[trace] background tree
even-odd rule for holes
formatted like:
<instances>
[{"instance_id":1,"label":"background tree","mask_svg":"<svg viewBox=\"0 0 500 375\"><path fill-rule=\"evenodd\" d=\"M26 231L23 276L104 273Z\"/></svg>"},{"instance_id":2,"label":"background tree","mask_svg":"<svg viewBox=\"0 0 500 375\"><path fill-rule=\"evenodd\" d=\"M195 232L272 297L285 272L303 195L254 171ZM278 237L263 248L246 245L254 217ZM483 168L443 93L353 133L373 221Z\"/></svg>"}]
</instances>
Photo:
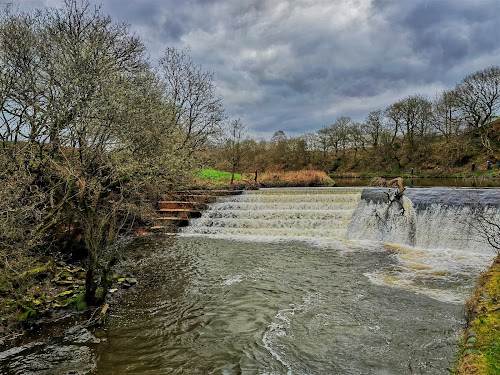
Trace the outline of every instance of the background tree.
<instances>
[{"instance_id":1,"label":"background tree","mask_svg":"<svg viewBox=\"0 0 500 375\"><path fill-rule=\"evenodd\" d=\"M187 49L179 50L173 47L168 47L160 61L160 73L165 83L166 97L171 103L168 120L182 129L184 133L180 147L188 149L192 153L203 146L213 137L221 132L220 126L225 117L221 98L216 95L213 73L207 72L200 67L195 65L188 53Z\"/></svg>"},{"instance_id":2,"label":"background tree","mask_svg":"<svg viewBox=\"0 0 500 375\"><path fill-rule=\"evenodd\" d=\"M383 110L376 110L369 113L365 120L363 127L363 132L368 136L368 140L372 147L377 148L380 142L381 134L383 130Z\"/></svg>"},{"instance_id":3,"label":"background tree","mask_svg":"<svg viewBox=\"0 0 500 375\"><path fill-rule=\"evenodd\" d=\"M235 174L238 168L241 164L243 156L245 155L245 151L243 143L244 140L247 135L246 125L242 122L243 121L239 118L229 122L228 126L226 130L225 142L224 151L225 156L229 159L231 168L231 177L230 184L233 184Z\"/></svg>"},{"instance_id":4,"label":"background tree","mask_svg":"<svg viewBox=\"0 0 500 375\"><path fill-rule=\"evenodd\" d=\"M455 87L453 95L455 103L461 114L462 118L471 128L476 129L480 128L491 121L492 115L500 109L500 67L494 66L476 72L466 77Z\"/></svg>"},{"instance_id":5,"label":"background tree","mask_svg":"<svg viewBox=\"0 0 500 375\"><path fill-rule=\"evenodd\" d=\"M456 102L454 90L448 90L440 94L432 104L432 125L434 129L442 135L447 143L455 136L458 134L462 126L462 122L460 118L460 114Z\"/></svg>"}]
</instances>

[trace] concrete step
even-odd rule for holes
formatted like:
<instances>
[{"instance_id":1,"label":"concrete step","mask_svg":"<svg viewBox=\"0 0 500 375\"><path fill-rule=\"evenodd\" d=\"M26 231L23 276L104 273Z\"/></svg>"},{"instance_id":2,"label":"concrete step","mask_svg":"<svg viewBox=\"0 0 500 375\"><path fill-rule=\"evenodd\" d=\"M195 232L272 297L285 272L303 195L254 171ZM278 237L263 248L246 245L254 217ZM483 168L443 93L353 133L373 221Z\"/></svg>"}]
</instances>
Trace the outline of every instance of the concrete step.
<instances>
[{"instance_id":1,"label":"concrete step","mask_svg":"<svg viewBox=\"0 0 500 375\"><path fill-rule=\"evenodd\" d=\"M202 203L213 203L217 200L215 196L207 195L200 195L192 194L182 195L178 195L164 194L163 196L163 200L166 201L184 201Z\"/></svg>"},{"instance_id":2,"label":"concrete step","mask_svg":"<svg viewBox=\"0 0 500 375\"><path fill-rule=\"evenodd\" d=\"M175 226L180 227L189 225L189 219L201 217L202 211L207 209L209 203L215 202L218 196L237 195L242 194L242 190L186 190L167 193L162 195L162 200L158 202L158 208L157 212L160 216L155 219L155 224L152 228L159 231L163 230L163 228Z\"/></svg>"},{"instance_id":3,"label":"concrete step","mask_svg":"<svg viewBox=\"0 0 500 375\"><path fill-rule=\"evenodd\" d=\"M191 194L195 195L200 194L216 196L238 195L242 194L244 190L189 190L191 191L186 191L186 194Z\"/></svg>"},{"instance_id":4,"label":"concrete step","mask_svg":"<svg viewBox=\"0 0 500 375\"><path fill-rule=\"evenodd\" d=\"M188 190L184 191L174 191L164 195L169 196L175 199L176 197L195 196L220 196L235 195L239 195L244 192L241 190Z\"/></svg>"}]
</instances>

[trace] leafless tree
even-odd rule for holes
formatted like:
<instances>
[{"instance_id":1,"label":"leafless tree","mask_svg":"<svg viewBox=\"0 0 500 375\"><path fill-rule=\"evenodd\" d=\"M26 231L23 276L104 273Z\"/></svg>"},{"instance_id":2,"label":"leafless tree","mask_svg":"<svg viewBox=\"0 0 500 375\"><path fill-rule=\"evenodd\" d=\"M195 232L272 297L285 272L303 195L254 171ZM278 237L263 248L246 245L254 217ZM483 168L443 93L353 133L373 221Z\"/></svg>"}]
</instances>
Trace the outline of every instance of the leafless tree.
<instances>
[{"instance_id":1,"label":"leafless tree","mask_svg":"<svg viewBox=\"0 0 500 375\"><path fill-rule=\"evenodd\" d=\"M408 147L408 157L411 161L417 147L417 141L422 139L428 132L430 127L431 103L424 97L420 95L412 95L391 105L386 112L392 122L394 131L393 134L393 140L400 131L403 136L403 141Z\"/></svg>"},{"instance_id":2,"label":"leafless tree","mask_svg":"<svg viewBox=\"0 0 500 375\"><path fill-rule=\"evenodd\" d=\"M363 126L363 132L369 137L371 145L376 148L379 145L382 131L383 131L383 120L384 114L382 110L376 110L369 113L367 117Z\"/></svg>"},{"instance_id":3,"label":"leafless tree","mask_svg":"<svg viewBox=\"0 0 500 375\"><path fill-rule=\"evenodd\" d=\"M183 130L183 139L181 143L181 148L186 148L192 153L202 146L214 136L220 134L222 122L225 118L222 100L216 93L213 73L205 71L200 67L195 65L188 53L187 49L179 50L173 47L168 47L160 61L160 73L164 81L167 99L171 102L169 114L169 121Z\"/></svg>"},{"instance_id":4,"label":"leafless tree","mask_svg":"<svg viewBox=\"0 0 500 375\"><path fill-rule=\"evenodd\" d=\"M453 96L462 118L469 126L474 129L481 128L489 122L496 111L500 109L500 67L496 66L492 66L483 70L478 71L466 77L455 87Z\"/></svg>"},{"instance_id":5,"label":"leafless tree","mask_svg":"<svg viewBox=\"0 0 500 375\"><path fill-rule=\"evenodd\" d=\"M445 91L436 98L432 105L432 127L436 130L443 136L446 142L449 142L452 137L458 134L462 126L462 122L458 108L456 104L455 94L453 90Z\"/></svg>"},{"instance_id":6,"label":"leafless tree","mask_svg":"<svg viewBox=\"0 0 500 375\"><path fill-rule=\"evenodd\" d=\"M2 185L2 200L10 203L0 208L1 224L24 225L24 234L34 244L54 242L62 234L70 236L78 229L89 257L86 298L89 303L98 303L104 297L108 283L108 271L114 256L108 252L118 235L134 224L134 218L144 206L138 203L147 198L152 186L160 188L180 174L180 165L186 159L179 141L186 134L178 125L168 120L173 104L165 99L164 86L151 71L144 55L144 46L138 38L130 33L127 25L115 23L97 7L93 7L87 1L66 0L62 8L28 13L5 12L0 22L0 165ZM20 206L29 208L35 214L27 220Z\"/></svg>"}]
</instances>

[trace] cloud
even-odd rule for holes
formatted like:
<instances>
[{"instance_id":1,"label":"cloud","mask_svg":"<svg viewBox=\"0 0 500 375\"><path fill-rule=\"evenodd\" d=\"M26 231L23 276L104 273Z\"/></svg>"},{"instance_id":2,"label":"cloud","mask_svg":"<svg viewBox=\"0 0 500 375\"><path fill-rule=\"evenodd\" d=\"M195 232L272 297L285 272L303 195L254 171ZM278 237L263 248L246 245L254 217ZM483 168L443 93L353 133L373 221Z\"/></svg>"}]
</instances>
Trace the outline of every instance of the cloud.
<instances>
[{"instance_id":1,"label":"cloud","mask_svg":"<svg viewBox=\"0 0 500 375\"><path fill-rule=\"evenodd\" d=\"M103 9L116 20L127 22L145 42L152 60L157 60L166 46L189 47L194 61L214 73L218 89L230 116L241 116L252 131L268 136L281 129L291 136L314 131L344 115L361 122L371 110L384 108L406 95L420 93L433 97L436 92L453 86L470 73L498 63L500 55L500 42L498 38L500 3L496 0L443 0L439 1L415 0L408 2L380 0L272 0L231 1L227 0L141 0L130 2L119 0L103 0ZM29 0L30 6L42 4L45 0Z\"/></svg>"}]
</instances>

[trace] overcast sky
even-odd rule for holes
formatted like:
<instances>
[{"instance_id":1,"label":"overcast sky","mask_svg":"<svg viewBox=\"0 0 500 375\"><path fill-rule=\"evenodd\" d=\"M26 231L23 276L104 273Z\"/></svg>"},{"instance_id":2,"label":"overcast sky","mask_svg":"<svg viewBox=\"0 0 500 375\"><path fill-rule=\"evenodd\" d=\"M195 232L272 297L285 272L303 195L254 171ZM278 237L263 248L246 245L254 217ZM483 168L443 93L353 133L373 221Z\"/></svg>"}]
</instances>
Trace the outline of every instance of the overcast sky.
<instances>
[{"instance_id":1,"label":"overcast sky","mask_svg":"<svg viewBox=\"0 0 500 375\"><path fill-rule=\"evenodd\" d=\"M274 131L283 130L289 136L312 132L332 123L340 116L349 116L361 122L371 110L381 109L410 94L423 94L432 98L444 89L452 87L467 75L489 66L500 64L500 0L169 0L92 0L115 20L130 23L132 31L141 36L153 61L158 60L166 46L188 47L195 63L214 73L218 92L222 96L228 116L241 117L254 134L270 137ZM60 0L17 0L23 9L45 5L60 6Z\"/></svg>"}]
</instances>

